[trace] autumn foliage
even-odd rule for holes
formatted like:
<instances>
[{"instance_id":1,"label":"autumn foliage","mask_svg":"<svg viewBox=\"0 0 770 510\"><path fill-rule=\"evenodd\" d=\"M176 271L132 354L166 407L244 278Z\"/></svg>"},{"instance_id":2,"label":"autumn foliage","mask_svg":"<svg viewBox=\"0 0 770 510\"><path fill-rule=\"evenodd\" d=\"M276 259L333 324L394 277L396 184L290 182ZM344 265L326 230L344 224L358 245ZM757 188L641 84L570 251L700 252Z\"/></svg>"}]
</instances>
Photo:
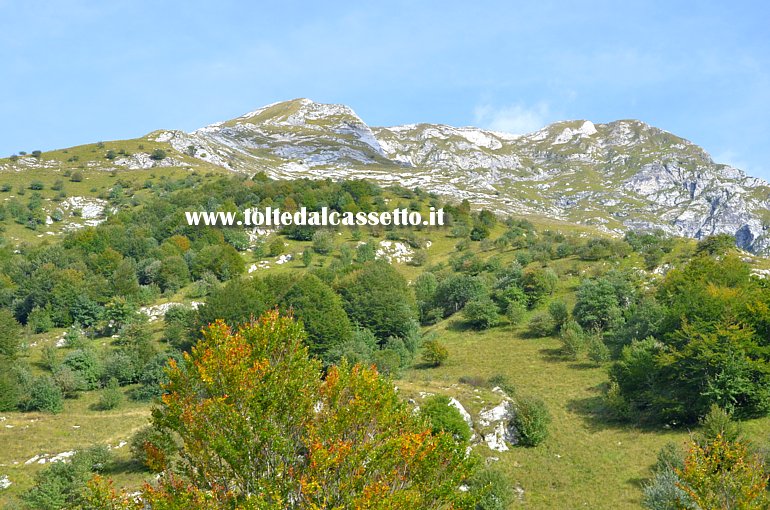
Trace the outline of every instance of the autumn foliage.
<instances>
[{"instance_id":1,"label":"autumn foliage","mask_svg":"<svg viewBox=\"0 0 770 510\"><path fill-rule=\"evenodd\" d=\"M168 467L156 485L145 487L140 499L154 508L191 508L426 509L468 508L470 496L458 489L472 468L462 449L449 434L432 434L427 424L400 399L391 383L370 368L345 364L330 368L323 378L320 363L309 357L303 344L304 330L291 318L272 311L234 331L220 321L208 327L203 338L186 357L184 366L172 364L162 401L153 412L153 426L176 437L182 445L178 453L162 462ZM105 480L95 480L91 485L92 498L107 508L135 508L139 503L113 491Z\"/></svg>"}]
</instances>

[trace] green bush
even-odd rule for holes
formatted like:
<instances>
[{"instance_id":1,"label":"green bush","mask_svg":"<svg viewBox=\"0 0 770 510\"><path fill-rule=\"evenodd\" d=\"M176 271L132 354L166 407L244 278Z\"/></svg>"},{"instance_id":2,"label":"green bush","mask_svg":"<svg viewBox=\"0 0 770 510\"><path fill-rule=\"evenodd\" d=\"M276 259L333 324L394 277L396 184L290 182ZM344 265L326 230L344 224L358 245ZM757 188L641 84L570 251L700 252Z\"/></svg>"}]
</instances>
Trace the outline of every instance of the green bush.
<instances>
[{"instance_id":1,"label":"green bush","mask_svg":"<svg viewBox=\"0 0 770 510\"><path fill-rule=\"evenodd\" d=\"M53 326L53 322L48 311L39 307L35 307L29 314L27 318L27 325L32 332L38 334L48 332Z\"/></svg>"},{"instance_id":2,"label":"green bush","mask_svg":"<svg viewBox=\"0 0 770 510\"><path fill-rule=\"evenodd\" d=\"M453 437L460 442L465 443L471 439L471 430L458 409L450 404L450 398L446 396L436 395L425 399L420 407L420 411L428 420L434 433L445 432L452 434Z\"/></svg>"},{"instance_id":3,"label":"green bush","mask_svg":"<svg viewBox=\"0 0 770 510\"><path fill-rule=\"evenodd\" d=\"M516 411L512 423L518 434L518 444L525 446L532 447L539 445L547 438L551 417L546 405L542 399L535 397L522 397L517 400L516 405Z\"/></svg>"},{"instance_id":4,"label":"green bush","mask_svg":"<svg viewBox=\"0 0 770 510\"><path fill-rule=\"evenodd\" d=\"M555 332L555 324L550 314L546 312L541 312L532 317L528 325L528 332L530 336L538 338L550 336Z\"/></svg>"},{"instance_id":5,"label":"green bush","mask_svg":"<svg viewBox=\"0 0 770 510\"><path fill-rule=\"evenodd\" d=\"M30 508L42 510L58 510L62 508L95 508L91 505L84 505L83 494L86 484L93 474L104 469L110 458L109 450L101 445L76 452L69 462L60 462L52 463L45 469L37 473L35 485L21 497Z\"/></svg>"},{"instance_id":6,"label":"green bush","mask_svg":"<svg viewBox=\"0 0 770 510\"><path fill-rule=\"evenodd\" d=\"M447 348L442 343L434 339L426 341L423 345L422 361L426 364L433 367L437 367L443 364L448 358L449 354Z\"/></svg>"},{"instance_id":7,"label":"green bush","mask_svg":"<svg viewBox=\"0 0 770 510\"><path fill-rule=\"evenodd\" d=\"M60 413L63 409L63 396L62 392L53 379L49 376L43 376L34 379L30 389L29 399L26 410L31 411L43 411L53 413Z\"/></svg>"},{"instance_id":8,"label":"green bush","mask_svg":"<svg viewBox=\"0 0 770 510\"><path fill-rule=\"evenodd\" d=\"M21 331L21 327L11 312L5 309L0 309L0 356L12 358L17 354L19 348Z\"/></svg>"},{"instance_id":9,"label":"green bush","mask_svg":"<svg viewBox=\"0 0 770 510\"><path fill-rule=\"evenodd\" d=\"M150 158L156 161L159 161L164 159L168 156L167 155L166 151L160 148L157 148L151 153Z\"/></svg>"},{"instance_id":10,"label":"green bush","mask_svg":"<svg viewBox=\"0 0 770 510\"><path fill-rule=\"evenodd\" d=\"M515 499L515 494L511 487L511 482L502 472L492 469L479 469L471 478L468 482L469 489L477 497L475 510L506 510L511 507Z\"/></svg>"},{"instance_id":11,"label":"green bush","mask_svg":"<svg viewBox=\"0 0 770 510\"><path fill-rule=\"evenodd\" d=\"M123 399L123 394L119 386L118 380L113 377L108 382L106 386L102 391L96 407L100 410L111 410L117 408L121 403Z\"/></svg>"},{"instance_id":12,"label":"green bush","mask_svg":"<svg viewBox=\"0 0 770 510\"><path fill-rule=\"evenodd\" d=\"M494 326L498 323L499 317L497 306L492 299L487 296L481 296L469 301L465 306L463 310L463 315L467 323L475 329L487 329Z\"/></svg>"},{"instance_id":13,"label":"green bush","mask_svg":"<svg viewBox=\"0 0 770 510\"><path fill-rule=\"evenodd\" d=\"M581 326L575 320L569 320L561 327L560 338L563 344L562 351L564 355L575 361L586 349L586 338Z\"/></svg>"},{"instance_id":14,"label":"green bush","mask_svg":"<svg viewBox=\"0 0 770 510\"><path fill-rule=\"evenodd\" d=\"M597 364L597 365L606 362L610 360L610 351L600 334L596 333L589 335L587 340L588 348L588 358Z\"/></svg>"},{"instance_id":15,"label":"green bush","mask_svg":"<svg viewBox=\"0 0 770 510\"><path fill-rule=\"evenodd\" d=\"M102 366L96 354L91 349L78 349L69 353L62 362L62 365L71 369L76 375L82 379L87 389L98 388L102 373Z\"/></svg>"},{"instance_id":16,"label":"green bush","mask_svg":"<svg viewBox=\"0 0 770 510\"><path fill-rule=\"evenodd\" d=\"M317 230L312 237L312 247L315 252L321 254L327 254L331 252L334 247L334 238L332 233L327 230Z\"/></svg>"}]
</instances>

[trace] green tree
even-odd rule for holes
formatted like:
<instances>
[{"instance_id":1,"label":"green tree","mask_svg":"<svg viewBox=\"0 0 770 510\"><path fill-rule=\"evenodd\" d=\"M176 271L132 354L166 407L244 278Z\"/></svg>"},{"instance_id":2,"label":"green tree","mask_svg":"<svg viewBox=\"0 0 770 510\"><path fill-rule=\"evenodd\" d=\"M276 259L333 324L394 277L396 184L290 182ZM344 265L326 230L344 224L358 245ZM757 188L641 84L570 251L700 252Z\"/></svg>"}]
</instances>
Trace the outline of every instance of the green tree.
<instances>
[{"instance_id":1,"label":"green tree","mask_svg":"<svg viewBox=\"0 0 770 510\"><path fill-rule=\"evenodd\" d=\"M472 327L476 329L487 329L496 325L499 320L499 312L495 303L492 299L487 296L483 296L472 300L467 303L463 310L463 315L467 323Z\"/></svg>"},{"instance_id":2,"label":"green tree","mask_svg":"<svg viewBox=\"0 0 770 510\"><path fill-rule=\"evenodd\" d=\"M365 264L362 268L347 275L339 284L339 291L343 299L345 309L353 322L373 332L382 343L390 336L404 338L410 333L417 319L417 313L413 295L404 277L386 261L376 261Z\"/></svg>"},{"instance_id":3,"label":"green tree","mask_svg":"<svg viewBox=\"0 0 770 510\"><path fill-rule=\"evenodd\" d=\"M352 328L341 299L330 287L314 275L306 273L298 276L285 274L268 276L265 280L269 295L269 304L279 306L282 311L292 311L297 319L301 321L307 334L307 344L312 355L324 356L328 350L334 346L345 343L351 338Z\"/></svg>"},{"instance_id":4,"label":"green tree","mask_svg":"<svg viewBox=\"0 0 770 510\"><path fill-rule=\"evenodd\" d=\"M0 357L4 356L11 358L15 357L18 351L20 343L21 326L10 311L6 309L0 308Z\"/></svg>"}]
</instances>

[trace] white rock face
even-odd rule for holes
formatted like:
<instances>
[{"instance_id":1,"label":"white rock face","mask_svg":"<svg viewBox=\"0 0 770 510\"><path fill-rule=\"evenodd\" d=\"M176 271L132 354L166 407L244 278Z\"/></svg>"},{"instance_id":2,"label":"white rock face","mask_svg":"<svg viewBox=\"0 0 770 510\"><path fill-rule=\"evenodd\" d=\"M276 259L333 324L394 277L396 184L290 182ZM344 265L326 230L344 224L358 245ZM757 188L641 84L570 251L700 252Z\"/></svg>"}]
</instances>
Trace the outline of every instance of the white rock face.
<instances>
[{"instance_id":1,"label":"white rock face","mask_svg":"<svg viewBox=\"0 0 770 510\"><path fill-rule=\"evenodd\" d=\"M512 402L508 397L504 397L504 400L497 405L489 409L485 409L480 412L478 420L479 425L484 428L482 435L483 440L491 450L501 452L509 450L509 444L516 444L517 440L513 429L510 424L511 419L513 416L513 406Z\"/></svg>"},{"instance_id":2,"label":"white rock face","mask_svg":"<svg viewBox=\"0 0 770 510\"><path fill-rule=\"evenodd\" d=\"M629 229L662 229L670 234L699 238L723 232L736 236L738 246L757 253L770 252L770 230L762 218L770 206L770 184L731 167L715 163L705 151L690 142L639 121L625 120L596 125L589 120L558 122L531 134L513 135L469 127L459 128L444 125L418 124L371 129L348 106L319 104L303 99L269 105L232 120L216 123L191 133L161 131L155 137L181 153L230 170L252 174L263 171L273 178L360 178L412 188L418 187L457 200L468 199L474 206L490 208L504 213L537 214L563 220L594 225L606 232L620 234ZM151 164L146 155L136 155L135 161L122 163L142 167ZM24 157L25 165L40 164ZM177 164L170 158L165 164Z\"/></svg>"},{"instance_id":3,"label":"white rock face","mask_svg":"<svg viewBox=\"0 0 770 510\"><path fill-rule=\"evenodd\" d=\"M12 483L7 475L2 475L4 476L0 476L0 490L2 490L6 489L12 485Z\"/></svg>"},{"instance_id":4,"label":"white rock face","mask_svg":"<svg viewBox=\"0 0 770 510\"><path fill-rule=\"evenodd\" d=\"M414 252L410 247L403 243L398 241L384 240L380 242L375 254L376 258L380 259L384 259L391 263L395 262L400 263L405 263L411 260Z\"/></svg>"}]
</instances>

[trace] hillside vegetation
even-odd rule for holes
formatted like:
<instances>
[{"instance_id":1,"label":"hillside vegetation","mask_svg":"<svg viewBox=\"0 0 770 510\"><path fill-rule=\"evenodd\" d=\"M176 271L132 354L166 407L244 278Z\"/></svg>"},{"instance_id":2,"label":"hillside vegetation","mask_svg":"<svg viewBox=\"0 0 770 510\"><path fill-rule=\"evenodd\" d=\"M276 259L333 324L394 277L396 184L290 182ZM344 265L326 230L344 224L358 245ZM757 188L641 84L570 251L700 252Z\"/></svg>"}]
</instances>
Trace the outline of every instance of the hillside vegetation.
<instances>
[{"instance_id":1,"label":"hillside vegetation","mask_svg":"<svg viewBox=\"0 0 770 510\"><path fill-rule=\"evenodd\" d=\"M468 201L452 202L419 188L381 187L365 180L273 180L261 173L248 177L183 166L186 155L169 167L112 170L81 163L92 148L39 155L41 161L62 161L62 167L0 172L2 242L0 250L0 469L1 499L9 508L97 508L111 498L106 480L149 498L201 498L187 505L245 505L258 484L227 434L209 444L200 438L252 424L227 420L236 402L258 407L261 416L285 416L244 389L257 380L288 406L300 402L301 391L286 398L281 385L234 365L232 376L213 392L205 367L211 355L224 365L259 343L255 319L286 329L263 354L271 370L283 367L272 352L286 338L309 385L322 384L327 393L361 391L363 413L384 402L382 423L406 423L398 448L430 447L437 457L400 481L425 481L425 486L401 484L364 473L351 491L401 490L392 505L440 508L445 502L479 508L664 508L712 500L715 483L687 466L707 466L711 455L724 454L735 462L704 469L718 478L732 474L729 497L755 509L767 504L766 449L770 427L770 289L765 279L767 260L736 249L734 236L713 236L697 242L651 231L615 236L586 227L539 217L499 216ZM451 223L443 228L370 227L334 230L293 228L271 231L186 226L184 210L232 211L268 205L288 210L301 206L349 211L445 208ZM299 427L294 439L318 438L317 462L345 462L347 449L335 450L341 431L360 423L331 403L319 429ZM95 145L93 150L123 152L164 150L148 141ZM316 494L308 486L340 489L318 471L308 471L302 494ZM296 486L249 503L258 506L296 500ZM196 407L195 395L217 396L224 406L216 412ZM456 479L431 469L442 462L457 463ZM394 443L371 444L387 465ZM209 432L194 417L209 416L222 422ZM266 438L289 441L279 426ZM222 492L222 480L246 480ZM391 383L398 388L398 399L389 401ZM355 363L377 370L356 373ZM210 467L218 478L198 475ZM156 153L158 163L171 156Z\"/></svg>"}]
</instances>

